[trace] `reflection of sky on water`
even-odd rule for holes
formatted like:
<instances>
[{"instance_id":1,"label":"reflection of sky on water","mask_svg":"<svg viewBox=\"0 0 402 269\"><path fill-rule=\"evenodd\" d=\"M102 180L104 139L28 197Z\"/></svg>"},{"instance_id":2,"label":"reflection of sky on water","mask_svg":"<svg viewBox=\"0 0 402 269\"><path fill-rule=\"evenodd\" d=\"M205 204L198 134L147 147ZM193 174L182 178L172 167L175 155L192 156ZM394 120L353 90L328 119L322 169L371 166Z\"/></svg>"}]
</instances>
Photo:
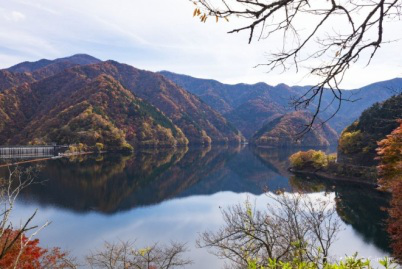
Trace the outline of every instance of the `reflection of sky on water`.
<instances>
[{"instance_id":1,"label":"reflection of sky on water","mask_svg":"<svg viewBox=\"0 0 402 269\"><path fill-rule=\"evenodd\" d=\"M92 250L102 247L104 240L137 240L139 248L154 242L167 243L172 240L182 242L187 242L192 251L186 254L195 262L191 268L219 268L223 262L202 249L195 249L195 241L200 233L207 230L215 230L223 224L220 209L236 203L243 203L248 197L259 207L264 207L269 198L262 194L265 187L273 191L280 189L291 190L292 188L306 192L311 196L321 196L327 190L337 197L337 211L346 224L334 248L334 254L342 256L358 251L361 255L374 257L383 256L387 250L388 242L380 224L385 217L379 208L386 205L387 199L373 189L362 186L323 181L319 179L294 176L287 171L287 158L298 149L285 150L242 148L218 148L184 149L139 153L133 156L110 155L96 156L84 156L69 160L62 159L43 162L38 177L44 183L32 185L21 194L13 218L15 222L26 219L36 208L40 208L34 222L40 224L49 219L53 223L40 233L41 244L45 246L59 246L63 249L71 250L74 256L83 257Z\"/></svg>"},{"instance_id":2,"label":"reflection of sky on water","mask_svg":"<svg viewBox=\"0 0 402 269\"><path fill-rule=\"evenodd\" d=\"M49 206L41 207L35 222L39 224L51 219L52 224L40 233L41 245L56 246L71 250L75 256L81 256L101 246L105 240L112 241L118 239L124 240L137 239L138 245L142 246L151 242L168 242L172 240L183 242L187 242L192 251L186 254L195 262L190 268L219 268L222 262L204 250L195 249L195 241L201 231L218 229L223 223L220 212L220 207L224 208L235 203L244 202L248 197L251 202L255 202L258 208L264 207L270 200L266 195L256 195L243 193L219 192L212 195L200 195L174 199L163 202L157 205L142 207L110 215L95 213L79 214ZM347 254L352 254L357 250L362 257L382 257L386 254L371 243L364 242L362 236L354 231L350 225L343 225L343 229L339 234L339 238L332 250L332 254L341 257ZM19 203L14 215L14 220L24 219L38 206ZM310 195L316 197L323 195L323 193L315 193Z\"/></svg>"}]
</instances>

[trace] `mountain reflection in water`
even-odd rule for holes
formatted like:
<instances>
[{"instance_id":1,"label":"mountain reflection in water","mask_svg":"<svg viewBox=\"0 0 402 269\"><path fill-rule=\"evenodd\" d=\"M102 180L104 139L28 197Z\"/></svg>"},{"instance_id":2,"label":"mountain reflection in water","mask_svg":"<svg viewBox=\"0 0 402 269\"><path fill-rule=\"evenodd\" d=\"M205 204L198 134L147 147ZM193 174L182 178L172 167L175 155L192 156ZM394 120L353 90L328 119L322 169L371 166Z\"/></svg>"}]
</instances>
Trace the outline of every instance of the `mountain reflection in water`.
<instances>
[{"instance_id":1,"label":"mountain reflection in water","mask_svg":"<svg viewBox=\"0 0 402 269\"><path fill-rule=\"evenodd\" d=\"M265 190L274 191L278 189L316 193L329 192L335 194L338 214L346 225L351 225L353 230L363 242L373 244L380 250L386 253L390 253L388 238L384 228L384 222L387 216L381 207L386 207L390 197L369 187L364 187L349 183L332 182L315 177L307 177L295 176L288 172L288 157L299 149L256 149L248 147L210 147L208 148L178 148L174 150L144 151L128 156L112 154L79 156L74 158L52 160L41 163L38 174L38 180L42 183L32 185L21 194L19 206L30 205L38 205L43 208L50 207L63 212L71 212L77 222L85 218L80 216L96 213L104 215L103 219L112 218L117 214L134 212L138 208L152 208L167 200L200 197L207 199L221 192L248 193L261 196ZM195 235L203 230L195 230Z\"/></svg>"},{"instance_id":2,"label":"mountain reflection in water","mask_svg":"<svg viewBox=\"0 0 402 269\"><path fill-rule=\"evenodd\" d=\"M109 154L96 156L84 155L69 159L65 158L49 161L40 169L38 180L44 183L31 186L23 195L25 200L32 200L42 204L50 204L80 212L97 211L104 213L114 213L118 211L131 209L140 206L152 205L176 197L184 197L194 195L212 194L220 191L245 192L256 194L262 194L266 186L271 190L281 188L291 190L287 177L280 174L275 168L267 169L267 165L260 161L258 156L254 155L250 150L230 147L218 148L202 148L194 149L180 148L173 150L151 151L143 151L137 154L128 156Z\"/></svg>"}]
</instances>

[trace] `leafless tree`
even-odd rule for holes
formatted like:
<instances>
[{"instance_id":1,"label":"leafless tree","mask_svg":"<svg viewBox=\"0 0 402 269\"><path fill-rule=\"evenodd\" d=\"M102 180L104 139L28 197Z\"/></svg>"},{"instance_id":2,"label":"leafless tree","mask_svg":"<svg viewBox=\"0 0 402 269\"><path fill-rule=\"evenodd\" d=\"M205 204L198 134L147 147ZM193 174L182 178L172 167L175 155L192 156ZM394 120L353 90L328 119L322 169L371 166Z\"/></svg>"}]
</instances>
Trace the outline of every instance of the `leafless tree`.
<instances>
[{"instance_id":1,"label":"leafless tree","mask_svg":"<svg viewBox=\"0 0 402 269\"><path fill-rule=\"evenodd\" d=\"M149 247L139 249L135 247L134 243L130 242L126 242L110 243L106 242L103 249L87 257L87 260L91 267L91 268L108 269L164 269L181 268L192 263L191 261L182 257L182 254L187 251L185 244L177 243L172 242L169 246L160 246L156 243Z\"/></svg>"},{"instance_id":2,"label":"leafless tree","mask_svg":"<svg viewBox=\"0 0 402 269\"><path fill-rule=\"evenodd\" d=\"M35 235L41 229L48 225L46 222L42 227L35 226L30 226L33 219L38 211L35 211L18 229L18 233L14 234L7 232L14 229L12 222L9 220L17 198L21 191L33 182L34 178L32 169L23 170L18 167L12 168L8 167L8 178L0 178L0 204L1 208L0 217L1 215L0 224L0 238L2 238L2 244L0 247L0 260L4 257L14 244L18 244L21 236L27 232L35 229L39 229L32 234ZM17 258L16 265L18 262Z\"/></svg>"},{"instance_id":3,"label":"leafless tree","mask_svg":"<svg viewBox=\"0 0 402 269\"><path fill-rule=\"evenodd\" d=\"M314 199L304 194L281 194L277 195L268 194L272 201L265 210L258 210L247 201L244 205L239 204L222 210L225 225L216 232L207 231L203 233L197 242L198 247L208 248L217 256L231 261L231 268L248 268L249 261L257 261L259 265L266 266L270 259L280 261L290 261L297 257L302 261L310 261L322 264L327 262L330 248L336 237L337 233L340 229L340 222L336 215L336 210L333 204L333 199L329 197Z\"/></svg>"},{"instance_id":4,"label":"leafless tree","mask_svg":"<svg viewBox=\"0 0 402 269\"><path fill-rule=\"evenodd\" d=\"M4 178L0 178L0 260L5 257L12 248L19 244L18 248L19 250L15 258L13 269L20 268L20 258L28 245L37 235L40 231L51 223L47 222L40 226L31 224L38 210L34 211L32 215L18 226L14 226L10 218L14 208L17 198L22 190L26 188L34 182L36 172L34 167L23 169L17 166L12 169L9 165L8 170L8 176ZM57 261L51 260L46 260L46 255L42 262L42 269L50 268L67 269L75 269L77 266L73 259L67 255L61 255ZM57 251L55 249L51 251ZM22 239L26 236L24 240Z\"/></svg>"},{"instance_id":5,"label":"leafless tree","mask_svg":"<svg viewBox=\"0 0 402 269\"><path fill-rule=\"evenodd\" d=\"M310 60L313 64L309 69L309 74L320 77L319 82L304 93L294 99L293 104L296 109L305 108L314 102L316 106L314 116L310 125L306 126L306 130L310 129L314 121L320 113L326 109L322 101L323 95L326 90L333 94L333 102L338 102L338 108L326 121L333 117L340 109L342 101L354 101L343 97L339 86L343 79L346 71L362 57L368 65L382 44L394 41L384 39L384 32L387 22L400 21L402 0L334 0L320 1L298 0L191 0L197 6L194 12L194 16L199 16L204 23L208 17L214 17L218 21L220 17L228 20L233 17L239 17L243 18L244 25L229 32L234 33L249 31L249 44L254 39L282 39L282 48L277 52L270 53L267 62L259 65L267 66L271 70L279 67L285 71L293 67L298 71L300 66ZM303 23L307 18L311 24Z\"/></svg>"}]
</instances>

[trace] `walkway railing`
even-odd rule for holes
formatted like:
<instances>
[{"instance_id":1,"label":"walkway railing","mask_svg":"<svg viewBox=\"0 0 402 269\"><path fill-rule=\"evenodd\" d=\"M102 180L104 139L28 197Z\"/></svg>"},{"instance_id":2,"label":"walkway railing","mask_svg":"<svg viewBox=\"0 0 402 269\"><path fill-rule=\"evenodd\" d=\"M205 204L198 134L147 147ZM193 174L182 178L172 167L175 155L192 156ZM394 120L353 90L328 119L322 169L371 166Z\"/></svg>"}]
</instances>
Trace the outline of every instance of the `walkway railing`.
<instances>
[{"instance_id":1,"label":"walkway railing","mask_svg":"<svg viewBox=\"0 0 402 269\"><path fill-rule=\"evenodd\" d=\"M56 154L57 150L57 146L55 145L28 145L26 146L0 146L0 158L12 158L17 157L21 158L36 157L44 157L53 156Z\"/></svg>"}]
</instances>

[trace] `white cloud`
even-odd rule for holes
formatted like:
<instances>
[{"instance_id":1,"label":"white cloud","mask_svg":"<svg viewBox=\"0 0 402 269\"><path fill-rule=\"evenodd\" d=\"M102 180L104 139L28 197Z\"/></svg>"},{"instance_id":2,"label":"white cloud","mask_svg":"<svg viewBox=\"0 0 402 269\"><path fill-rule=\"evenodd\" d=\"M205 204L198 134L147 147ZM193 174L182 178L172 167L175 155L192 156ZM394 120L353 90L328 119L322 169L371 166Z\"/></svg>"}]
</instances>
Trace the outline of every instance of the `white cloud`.
<instances>
[{"instance_id":1,"label":"white cloud","mask_svg":"<svg viewBox=\"0 0 402 269\"><path fill-rule=\"evenodd\" d=\"M10 13L6 14L3 15L5 19L10 21L17 22L25 20L25 15L23 13L16 11L11 11Z\"/></svg>"}]
</instances>

